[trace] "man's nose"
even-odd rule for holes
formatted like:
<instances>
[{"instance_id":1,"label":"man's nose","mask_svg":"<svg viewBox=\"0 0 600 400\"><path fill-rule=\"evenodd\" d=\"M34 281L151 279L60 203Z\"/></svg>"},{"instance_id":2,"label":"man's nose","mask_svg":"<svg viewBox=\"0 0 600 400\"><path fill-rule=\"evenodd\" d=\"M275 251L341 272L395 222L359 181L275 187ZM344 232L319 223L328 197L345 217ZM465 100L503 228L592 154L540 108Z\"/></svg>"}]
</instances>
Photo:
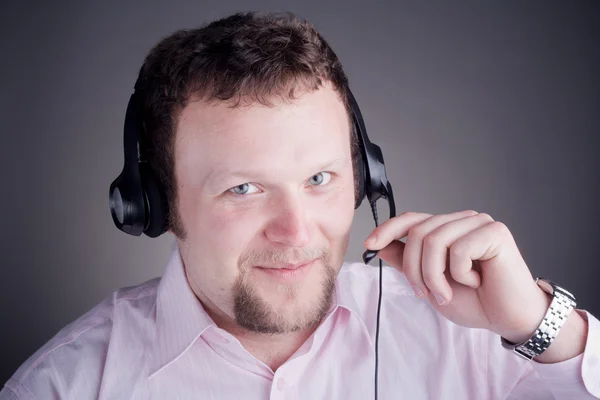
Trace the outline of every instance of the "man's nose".
<instances>
[{"instance_id":1,"label":"man's nose","mask_svg":"<svg viewBox=\"0 0 600 400\"><path fill-rule=\"evenodd\" d=\"M286 195L288 196L280 196L272 205L272 216L268 223L265 232L266 237L273 242L292 247L303 247L309 244L309 233L306 206L300 196Z\"/></svg>"}]
</instances>

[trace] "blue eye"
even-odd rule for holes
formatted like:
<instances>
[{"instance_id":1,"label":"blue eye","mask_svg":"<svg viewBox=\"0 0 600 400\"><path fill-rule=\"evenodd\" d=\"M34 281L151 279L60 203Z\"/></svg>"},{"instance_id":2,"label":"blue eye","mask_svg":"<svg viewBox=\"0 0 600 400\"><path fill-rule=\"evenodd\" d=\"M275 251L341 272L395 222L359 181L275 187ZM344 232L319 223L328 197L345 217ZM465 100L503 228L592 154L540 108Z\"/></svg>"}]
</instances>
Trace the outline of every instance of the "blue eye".
<instances>
[{"instance_id":1,"label":"blue eye","mask_svg":"<svg viewBox=\"0 0 600 400\"><path fill-rule=\"evenodd\" d=\"M234 194L242 196L258 192L259 189L254 185L250 183L245 183L228 189L228 191ZM310 177L308 182L313 186L322 186L330 182L331 178L331 173L327 172L321 172Z\"/></svg>"},{"instance_id":2,"label":"blue eye","mask_svg":"<svg viewBox=\"0 0 600 400\"><path fill-rule=\"evenodd\" d=\"M323 185L327 183L331 180L331 174L328 172L321 172L319 173L314 175L309 179L309 183L313 185L318 186Z\"/></svg>"},{"instance_id":3,"label":"blue eye","mask_svg":"<svg viewBox=\"0 0 600 400\"><path fill-rule=\"evenodd\" d=\"M234 187L228 190L236 194L241 195L245 195L251 193L255 193L253 192L248 192L248 188L251 186L252 186L256 188L255 186L249 183L245 183Z\"/></svg>"}]
</instances>

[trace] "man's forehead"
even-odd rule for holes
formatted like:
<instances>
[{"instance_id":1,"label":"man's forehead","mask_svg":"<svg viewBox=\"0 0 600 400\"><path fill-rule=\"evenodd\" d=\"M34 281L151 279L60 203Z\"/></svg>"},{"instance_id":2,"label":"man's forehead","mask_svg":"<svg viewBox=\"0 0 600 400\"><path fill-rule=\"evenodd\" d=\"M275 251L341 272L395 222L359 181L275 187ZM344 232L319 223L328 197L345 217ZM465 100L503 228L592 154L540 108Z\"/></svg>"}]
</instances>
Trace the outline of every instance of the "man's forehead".
<instances>
[{"instance_id":1,"label":"man's forehead","mask_svg":"<svg viewBox=\"0 0 600 400\"><path fill-rule=\"evenodd\" d=\"M286 181L298 181L329 168L345 169L350 159L350 129L347 111L337 92L330 88L323 88L314 92L306 93L293 102L281 102L271 106L256 104L235 108L225 103L191 103L183 111L178 125L175 144L176 170L178 181L191 187L213 188L215 192L222 190L224 186L241 184L248 181L271 183Z\"/></svg>"},{"instance_id":2,"label":"man's forehead","mask_svg":"<svg viewBox=\"0 0 600 400\"><path fill-rule=\"evenodd\" d=\"M296 159L303 159L308 155L319 151L332 152L338 149L342 143L348 143L350 130L346 109L334 93L309 93L308 97L293 104L280 104L273 107L255 105L242 108L232 108L226 105L190 104L182 113L177 127L176 140L176 149L177 157L195 156L201 154L209 158L214 157L219 158L237 156L241 159L248 158L252 159L254 153L270 154L277 153Z\"/></svg>"},{"instance_id":3,"label":"man's forehead","mask_svg":"<svg viewBox=\"0 0 600 400\"><path fill-rule=\"evenodd\" d=\"M249 103L243 99L239 105L235 105L230 101L210 101L200 100L192 101L182 110L177 119L177 133L183 133L198 131L213 132L239 130L234 128L249 127L247 122L252 122L256 125L274 123L297 117L307 123L336 124L348 124L348 113L337 91L327 85L317 90L303 93L296 99L275 99L268 105L255 101Z\"/></svg>"}]
</instances>

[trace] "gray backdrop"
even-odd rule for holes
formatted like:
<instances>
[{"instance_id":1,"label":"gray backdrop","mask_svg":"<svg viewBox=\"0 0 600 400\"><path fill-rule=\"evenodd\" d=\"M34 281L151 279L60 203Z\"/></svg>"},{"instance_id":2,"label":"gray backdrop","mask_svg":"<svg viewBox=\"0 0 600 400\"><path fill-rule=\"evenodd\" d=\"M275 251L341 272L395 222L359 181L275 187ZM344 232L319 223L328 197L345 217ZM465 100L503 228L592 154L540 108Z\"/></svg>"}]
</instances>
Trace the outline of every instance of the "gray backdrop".
<instances>
[{"instance_id":1,"label":"gray backdrop","mask_svg":"<svg viewBox=\"0 0 600 400\"><path fill-rule=\"evenodd\" d=\"M108 186L122 168L122 128L125 109L138 70L147 51L161 38L179 28L190 28L232 12L253 9L269 11L291 10L313 22L340 56L365 117L371 139L383 148L390 179L394 186L398 210L443 213L468 209L486 212L509 226L533 274L547 276L574 292L582 307L600 316L599 241L598 136L600 125L600 1L520 2L465 1L461 2L383 1L367 3L356 1L176 1L161 2L72 2L59 5L41 1L2 5L0 62L2 85L0 95L0 167L2 194L0 313L0 383L4 382L24 360L65 325L91 308L116 288L133 285L162 274L173 240L169 235L156 239L130 237L114 228L108 208ZM362 242L375 225L364 202L355 219L348 260L360 260Z\"/></svg>"}]
</instances>

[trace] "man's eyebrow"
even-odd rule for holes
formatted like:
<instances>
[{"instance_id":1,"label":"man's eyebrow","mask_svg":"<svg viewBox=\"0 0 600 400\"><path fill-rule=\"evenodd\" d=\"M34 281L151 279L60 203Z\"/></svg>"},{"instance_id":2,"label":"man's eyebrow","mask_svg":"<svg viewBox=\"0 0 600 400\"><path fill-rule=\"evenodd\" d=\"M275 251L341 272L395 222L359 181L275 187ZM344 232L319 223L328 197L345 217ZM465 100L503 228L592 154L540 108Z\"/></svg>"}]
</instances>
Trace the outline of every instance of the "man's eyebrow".
<instances>
[{"instance_id":1,"label":"man's eyebrow","mask_svg":"<svg viewBox=\"0 0 600 400\"><path fill-rule=\"evenodd\" d=\"M242 169L218 169L210 172L205 179L204 186L209 185L216 180L227 178L241 178L251 180L259 178L262 174L262 171L254 170L250 167L247 167ZM319 167L315 169L315 173L325 171L333 167L346 165L348 160L344 158L336 158L319 165Z\"/></svg>"},{"instance_id":2,"label":"man's eyebrow","mask_svg":"<svg viewBox=\"0 0 600 400\"><path fill-rule=\"evenodd\" d=\"M318 169L319 172L324 171L333 167L340 166L345 166L347 163L348 159L346 158L336 158L321 165Z\"/></svg>"}]
</instances>

